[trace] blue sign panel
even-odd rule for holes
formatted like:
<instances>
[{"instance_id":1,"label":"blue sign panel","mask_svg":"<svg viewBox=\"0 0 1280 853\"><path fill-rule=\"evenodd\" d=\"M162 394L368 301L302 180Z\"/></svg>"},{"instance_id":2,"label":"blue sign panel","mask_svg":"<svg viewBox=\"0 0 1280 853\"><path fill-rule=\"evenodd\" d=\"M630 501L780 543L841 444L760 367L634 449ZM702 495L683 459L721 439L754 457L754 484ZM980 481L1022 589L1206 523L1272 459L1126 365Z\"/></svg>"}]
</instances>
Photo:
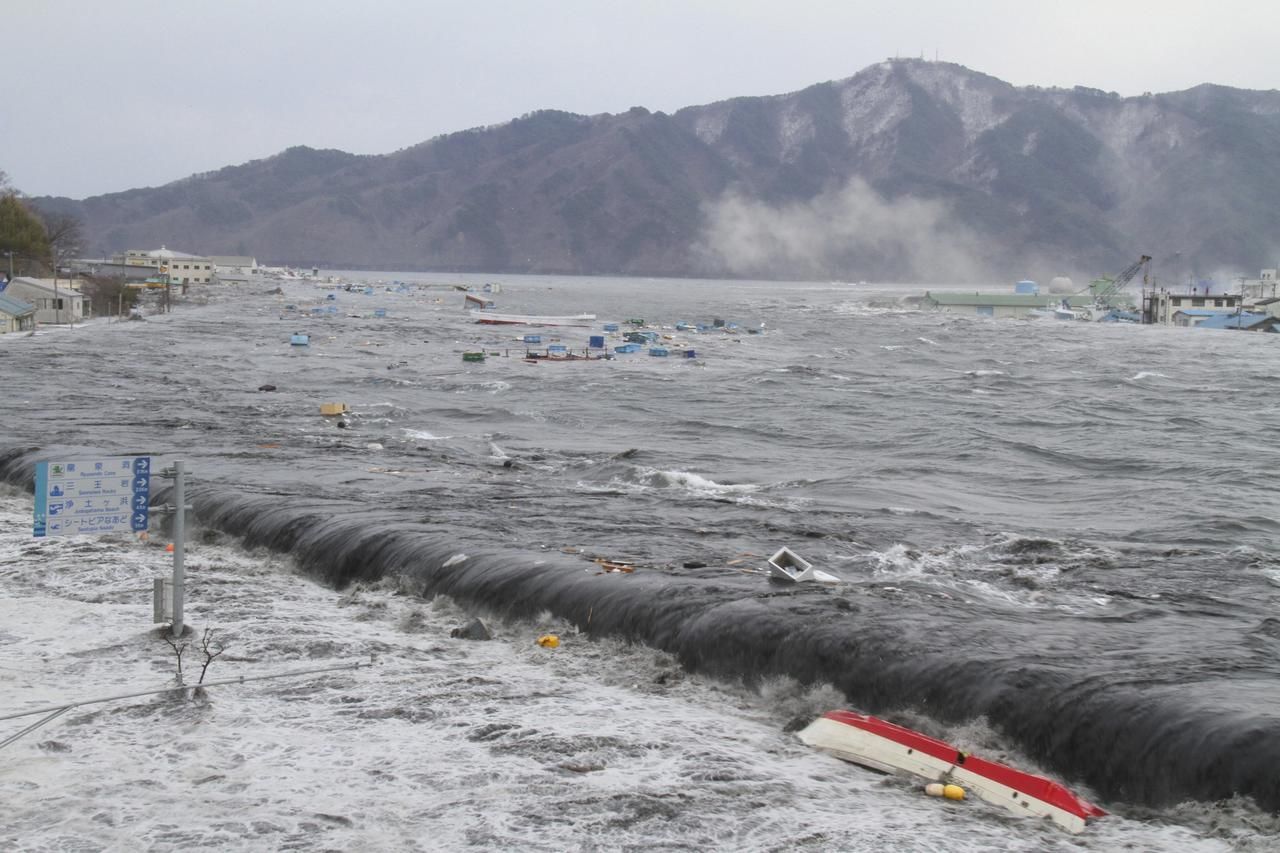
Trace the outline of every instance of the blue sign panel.
<instances>
[{"instance_id":1,"label":"blue sign panel","mask_svg":"<svg viewBox=\"0 0 1280 853\"><path fill-rule=\"evenodd\" d=\"M36 471L33 536L42 537L145 531L149 522L151 456L131 456L96 459L38 463Z\"/></svg>"}]
</instances>

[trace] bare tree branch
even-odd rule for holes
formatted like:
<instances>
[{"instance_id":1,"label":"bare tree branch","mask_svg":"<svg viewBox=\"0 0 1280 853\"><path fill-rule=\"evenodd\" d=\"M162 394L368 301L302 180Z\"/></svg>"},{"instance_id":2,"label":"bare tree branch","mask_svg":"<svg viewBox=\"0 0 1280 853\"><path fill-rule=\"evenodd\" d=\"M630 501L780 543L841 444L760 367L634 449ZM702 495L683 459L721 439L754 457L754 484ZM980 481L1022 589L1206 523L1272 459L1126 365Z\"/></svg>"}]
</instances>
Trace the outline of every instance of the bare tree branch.
<instances>
[{"instance_id":1,"label":"bare tree branch","mask_svg":"<svg viewBox=\"0 0 1280 853\"><path fill-rule=\"evenodd\" d=\"M176 680L179 687L184 685L182 662L182 656L190 644L185 641L180 643L175 641L166 633L161 636L165 641L174 651L177 663ZM203 670L201 677L203 680Z\"/></svg>"},{"instance_id":2,"label":"bare tree branch","mask_svg":"<svg viewBox=\"0 0 1280 853\"><path fill-rule=\"evenodd\" d=\"M215 643L211 641L213 629L206 627L201 642L201 649L204 653L205 657L197 684L202 684L207 670L212 661L225 652L226 648L223 644L219 642Z\"/></svg>"},{"instance_id":3,"label":"bare tree branch","mask_svg":"<svg viewBox=\"0 0 1280 853\"><path fill-rule=\"evenodd\" d=\"M54 213L43 216L47 240L54 264L60 264L80 251L83 235L83 226L81 220L76 216L60 213Z\"/></svg>"}]
</instances>

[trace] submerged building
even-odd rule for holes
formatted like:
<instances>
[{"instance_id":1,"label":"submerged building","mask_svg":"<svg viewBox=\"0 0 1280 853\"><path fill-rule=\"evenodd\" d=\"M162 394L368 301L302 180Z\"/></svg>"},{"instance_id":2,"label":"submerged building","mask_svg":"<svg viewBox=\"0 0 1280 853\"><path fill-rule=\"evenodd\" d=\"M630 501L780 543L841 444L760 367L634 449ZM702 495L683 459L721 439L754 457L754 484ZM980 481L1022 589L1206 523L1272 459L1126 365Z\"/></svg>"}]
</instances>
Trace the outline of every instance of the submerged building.
<instances>
[{"instance_id":1,"label":"submerged building","mask_svg":"<svg viewBox=\"0 0 1280 853\"><path fill-rule=\"evenodd\" d=\"M1238 311L1242 303L1241 294L1208 294L1203 292L1177 293L1164 290L1157 290L1143 293L1142 322L1148 324L1177 325L1200 325L1196 322L1191 322L1190 318L1217 313L1227 314ZM1176 317L1180 314L1184 315L1180 322ZM1196 315L1189 312L1201 312Z\"/></svg>"},{"instance_id":2,"label":"submerged building","mask_svg":"<svg viewBox=\"0 0 1280 853\"><path fill-rule=\"evenodd\" d=\"M1021 319L1036 316L1050 305L1061 306L1063 302L1072 310L1083 310L1093 303L1093 297L1086 293L1066 296L1042 296L1019 282L1021 292L1010 293L954 292L927 291L921 302L922 308L972 316Z\"/></svg>"}]
</instances>

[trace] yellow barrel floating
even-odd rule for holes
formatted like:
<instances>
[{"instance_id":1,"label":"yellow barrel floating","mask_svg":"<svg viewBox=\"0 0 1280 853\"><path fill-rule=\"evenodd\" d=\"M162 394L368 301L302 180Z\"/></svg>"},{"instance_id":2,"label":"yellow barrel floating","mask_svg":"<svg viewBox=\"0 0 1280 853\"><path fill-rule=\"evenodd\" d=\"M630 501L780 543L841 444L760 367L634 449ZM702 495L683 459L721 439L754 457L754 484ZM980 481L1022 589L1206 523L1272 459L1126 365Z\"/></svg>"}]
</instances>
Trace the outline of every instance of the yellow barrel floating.
<instances>
[{"instance_id":1,"label":"yellow barrel floating","mask_svg":"<svg viewBox=\"0 0 1280 853\"><path fill-rule=\"evenodd\" d=\"M537 644L545 648L557 648L560 643L559 637L553 634L548 634L542 636L537 639Z\"/></svg>"}]
</instances>

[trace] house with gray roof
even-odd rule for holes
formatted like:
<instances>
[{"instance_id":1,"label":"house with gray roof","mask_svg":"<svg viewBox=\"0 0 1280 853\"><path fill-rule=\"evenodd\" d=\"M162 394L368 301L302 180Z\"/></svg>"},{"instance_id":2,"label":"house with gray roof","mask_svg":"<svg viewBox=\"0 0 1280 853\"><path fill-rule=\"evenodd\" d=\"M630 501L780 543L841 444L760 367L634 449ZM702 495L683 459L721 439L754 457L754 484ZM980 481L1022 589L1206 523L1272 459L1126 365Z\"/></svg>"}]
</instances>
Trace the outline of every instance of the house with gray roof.
<instances>
[{"instance_id":1,"label":"house with gray roof","mask_svg":"<svg viewBox=\"0 0 1280 853\"><path fill-rule=\"evenodd\" d=\"M85 319L84 307L85 303L83 294L70 288L47 284L34 278L16 277L10 281L4 292L4 296L30 304L35 308L35 323L60 324L73 323Z\"/></svg>"}]
</instances>

